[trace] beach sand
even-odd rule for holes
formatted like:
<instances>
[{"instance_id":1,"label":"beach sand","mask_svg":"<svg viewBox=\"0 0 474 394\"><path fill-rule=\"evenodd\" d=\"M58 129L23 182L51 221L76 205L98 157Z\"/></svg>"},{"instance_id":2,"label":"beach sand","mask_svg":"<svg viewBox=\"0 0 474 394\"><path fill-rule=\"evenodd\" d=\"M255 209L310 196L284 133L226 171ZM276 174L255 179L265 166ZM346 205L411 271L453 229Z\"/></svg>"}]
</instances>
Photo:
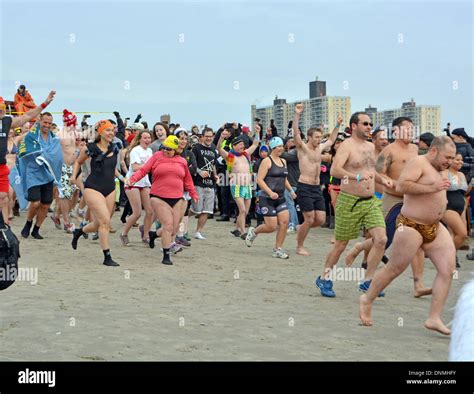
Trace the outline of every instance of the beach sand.
<instances>
[{"instance_id":1,"label":"beach sand","mask_svg":"<svg viewBox=\"0 0 474 394\"><path fill-rule=\"evenodd\" d=\"M139 231L134 227L130 233L131 246L123 247L119 240L120 225L117 213L112 221L117 233L111 235L111 256L122 265L115 268L102 266L102 254L98 241L80 239L77 252L70 247L71 235L56 229L49 217L41 229L45 240L21 239L21 268L38 268L37 285L27 281L18 281L10 288L0 293L2 304L0 315L0 361L60 360L69 361L105 360L110 361L217 360L368 361L372 360L445 361L448 357L449 338L422 327L429 310L431 296L415 300L412 292L413 284L410 267L386 289L386 297L376 301L373 314L374 327L359 326L358 309L358 284L356 280L336 281L334 285L337 297L333 299L322 298L313 281L321 273L325 257L330 247L331 229L312 229L305 244L313 256L303 257L295 255L296 234L288 235L284 246L290 254L290 260L281 260L270 257L275 234L258 236L252 248L247 248L244 241L228 235L233 225L210 220L203 231L208 240L193 240L191 247L173 257L174 266L161 265L160 243L153 251L139 241ZM459 277L454 279L444 315L445 322L450 322L459 290L471 276L473 263L465 260L465 252L461 251ZM425 283L430 286L435 275L434 265L426 259L425 270ZM13 228L18 236L25 219L22 212L22 218L15 218ZM361 256L353 266L360 267ZM192 218L190 229L196 228Z\"/></svg>"}]
</instances>

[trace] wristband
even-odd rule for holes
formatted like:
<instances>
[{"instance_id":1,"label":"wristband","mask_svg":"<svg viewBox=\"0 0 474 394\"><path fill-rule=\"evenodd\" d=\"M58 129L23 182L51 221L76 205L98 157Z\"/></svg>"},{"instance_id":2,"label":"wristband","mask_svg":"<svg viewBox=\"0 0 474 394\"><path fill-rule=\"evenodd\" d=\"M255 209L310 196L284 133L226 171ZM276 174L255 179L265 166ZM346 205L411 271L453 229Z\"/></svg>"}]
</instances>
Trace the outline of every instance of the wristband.
<instances>
[{"instance_id":1,"label":"wristband","mask_svg":"<svg viewBox=\"0 0 474 394\"><path fill-rule=\"evenodd\" d=\"M357 182L360 182L361 179L360 174L357 174L356 178Z\"/></svg>"},{"instance_id":2,"label":"wristband","mask_svg":"<svg viewBox=\"0 0 474 394\"><path fill-rule=\"evenodd\" d=\"M43 110L47 107L47 104L43 102L40 106Z\"/></svg>"},{"instance_id":3,"label":"wristband","mask_svg":"<svg viewBox=\"0 0 474 394\"><path fill-rule=\"evenodd\" d=\"M118 179L123 182L124 182L124 181L125 177L124 179L123 175L119 175Z\"/></svg>"},{"instance_id":4,"label":"wristband","mask_svg":"<svg viewBox=\"0 0 474 394\"><path fill-rule=\"evenodd\" d=\"M336 124L335 128L340 128L340 124Z\"/></svg>"}]
</instances>

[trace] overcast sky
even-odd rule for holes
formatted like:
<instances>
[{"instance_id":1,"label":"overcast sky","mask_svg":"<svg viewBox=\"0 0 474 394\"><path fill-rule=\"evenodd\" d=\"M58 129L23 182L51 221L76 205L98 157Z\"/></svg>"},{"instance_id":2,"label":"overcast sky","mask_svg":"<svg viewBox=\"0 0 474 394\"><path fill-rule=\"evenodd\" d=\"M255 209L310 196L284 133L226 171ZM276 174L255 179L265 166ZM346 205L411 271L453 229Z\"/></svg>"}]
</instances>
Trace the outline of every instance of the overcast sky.
<instances>
[{"instance_id":1,"label":"overcast sky","mask_svg":"<svg viewBox=\"0 0 474 394\"><path fill-rule=\"evenodd\" d=\"M471 2L435 1L412 2L358 1L245 1L226 2L207 1L75 1L22 1L0 0L1 28L0 96L12 100L17 81L26 84L38 104L43 100L51 88L57 90L57 98L49 109L53 111L117 111L133 119L139 111L150 124L166 112L187 128L192 124L217 126L227 121L250 122L250 105L270 106L275 95L291 101L309 97L308 83L316 77L327 82L327 95L351 96L352 111L361 110L370 104L381 109L394 109L413 97L418 105L441 105L443 124L449 121L455 127L464 127L473 136L473 7ZM111 115L94 115L93 121Z\"/></svg>"}]
</instances>

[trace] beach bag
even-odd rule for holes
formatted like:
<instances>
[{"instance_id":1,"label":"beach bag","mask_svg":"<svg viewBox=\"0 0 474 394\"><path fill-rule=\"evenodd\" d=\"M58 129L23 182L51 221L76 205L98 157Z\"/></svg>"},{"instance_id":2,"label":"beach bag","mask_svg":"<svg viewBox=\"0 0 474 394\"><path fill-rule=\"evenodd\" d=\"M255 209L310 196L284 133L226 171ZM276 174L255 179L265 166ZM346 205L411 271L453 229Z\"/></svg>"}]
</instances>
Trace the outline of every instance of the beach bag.
<instances>
[{"instance_id":1,"label":"beach bag","mask_svg":"<svg viewBox=\"0 0 474 394\"><path fill-rule=\"evenodd\" d=\"M19 244L19 240L8 226L0 230L0 290L6 289L14 283L18 274L18 260L20 256Z\"/></svg>"}]
</instances>

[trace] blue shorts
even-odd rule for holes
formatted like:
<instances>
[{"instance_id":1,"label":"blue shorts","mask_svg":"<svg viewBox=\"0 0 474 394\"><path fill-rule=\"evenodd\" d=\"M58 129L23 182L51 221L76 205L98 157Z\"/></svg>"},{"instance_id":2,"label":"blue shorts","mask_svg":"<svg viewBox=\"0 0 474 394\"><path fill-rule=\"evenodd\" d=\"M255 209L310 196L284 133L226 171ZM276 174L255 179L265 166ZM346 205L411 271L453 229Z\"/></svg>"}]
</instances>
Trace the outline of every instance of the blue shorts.
<instances>
[{"instance_id":1,"label":"blue shorts","mask_svg":"<svg viewBox=\"0 0 474 394\"><path fill-rule=\"evenodd\" d=\"M231 187L231 192L234 199L236 198L251 199L252 197L252 190L250 185L245 186L239 185L234 185L232 186Z\"/></svg>"}]
</instances>

